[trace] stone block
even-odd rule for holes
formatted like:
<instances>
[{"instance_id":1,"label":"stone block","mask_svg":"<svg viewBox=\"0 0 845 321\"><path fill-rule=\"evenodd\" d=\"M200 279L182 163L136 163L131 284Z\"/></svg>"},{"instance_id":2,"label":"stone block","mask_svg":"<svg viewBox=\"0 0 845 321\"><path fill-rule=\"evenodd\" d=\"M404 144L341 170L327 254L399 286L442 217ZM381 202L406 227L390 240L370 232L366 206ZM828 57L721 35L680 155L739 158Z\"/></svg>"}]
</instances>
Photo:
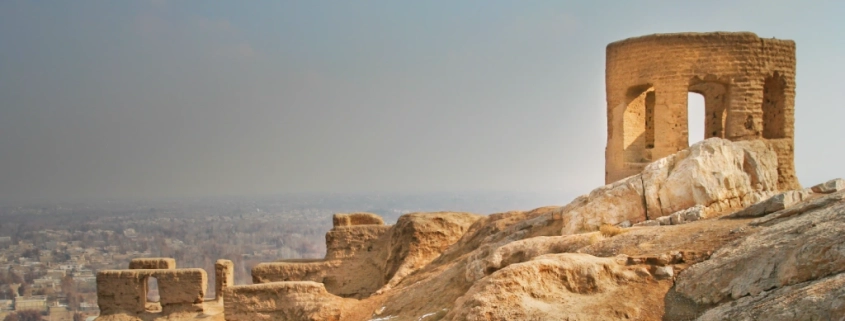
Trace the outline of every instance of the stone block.
<instances>
[{"instance_id":1,"label":"stone block","mask_svg":"<svg viewBox=\"0 0 845 321\"><path fill-rule=\"evenodd\" d=\"M841 179L842 178L837 178L811 187L812 192L817 193L827 194L839 191L845 189L845 180Z\"/></svg>"},{"instance_id":2,"label":"stone block","mask_svg":"<svg viewBox=\"0 0 845 321\"><path fill-rule=\"evenodd\" d=\"M129 269L176 269L176 264L175 259L171 258L137 258L131 260L129 264Z\"/></svg>"}]
</instances>

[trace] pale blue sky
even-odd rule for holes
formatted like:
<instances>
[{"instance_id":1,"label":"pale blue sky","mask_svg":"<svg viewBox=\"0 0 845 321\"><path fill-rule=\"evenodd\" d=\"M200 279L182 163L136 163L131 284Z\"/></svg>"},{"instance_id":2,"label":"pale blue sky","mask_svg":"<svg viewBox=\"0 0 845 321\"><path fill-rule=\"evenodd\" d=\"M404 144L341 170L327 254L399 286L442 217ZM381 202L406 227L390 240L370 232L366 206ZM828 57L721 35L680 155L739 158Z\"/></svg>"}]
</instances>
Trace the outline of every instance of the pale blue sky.
<instances>
[{"instance_id":1,"label":"pale blue sky","mask_svg":"<svg viewBox=\"0 0 845 321\"><path fill-rule=\"evenodd\" d=\"M841 79L845 72L845 1L681 1L356 1L6 1L0 2L0 202L115 197L245 195L311 191L352 192L529 191L562 193L561 203L602 184L605 140L604 53L608 42L651 33L695 31L752 31L763 37L794 39L798 48L796 119L796 166L804 186L845 175L842 121L845 117L845 96Z\"/></svg>"}]
</instances>

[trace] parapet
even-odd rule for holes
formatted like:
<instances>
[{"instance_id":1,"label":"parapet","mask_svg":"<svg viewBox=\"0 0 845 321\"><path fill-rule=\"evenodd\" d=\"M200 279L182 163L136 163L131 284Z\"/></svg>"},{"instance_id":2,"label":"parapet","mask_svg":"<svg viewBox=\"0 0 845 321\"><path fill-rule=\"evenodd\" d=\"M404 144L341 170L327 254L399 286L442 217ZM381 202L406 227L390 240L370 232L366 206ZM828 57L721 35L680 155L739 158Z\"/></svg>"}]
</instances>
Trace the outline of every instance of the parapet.
<instances>
[{"instance_id":1,"label":"parapet","mask_svg":"<svg viewBox=\"0 0 845 321\"><path fill-rule=\"evenodd\" d=\"M750 32L699 33L657 34L627 39L609 44L606 51L607 137L605 178L608 184L641 172L647 164L689 147L688 109L687 102L689 93L699 93L705 98L704 139L718 137L734 141L751 140L764 140L778 155L779 190L800 189L794 170L794 103L795 99L796 47L792 40L764 39Z\"/></svg>"},{"instance_id":2,"label":"parapet","mask_svg":"<svg viewBox=\"0 0 845 321\"><path fill-rule=\"evenodd\" d=\"M196 268L188 269L168 269L101 270L97 274L97 284L98 304L102 315L125 313L139 315L153 313L146 311L147 282L150 277L156 278L158 282L160 300L163 316L177 312L204 312L203 299L205 295L207 286L207 276L204 270Z\"/></svg>"},{"instance_id":3,"label":"parapet","mask_svg":"<svg viewBox=\"0 0 845 321\"><path fill-rule=\"evenodd\" d=\"M175 259L171 258L137 258L131 260L129 264L129 269L176 269L176 264Z\"/></svg>"},{"instance_id":4,"label":"parapet","mask_svg":"<svg viewBox=\"0 0 845 321\"><path fill-rule=\"evenodd\" d=\"M356 213L338 213L334 214L333 219L333 224L334 228L341 227L364 225L384 225L383 218L375 214L362 212Z\"/></svg>"}]
</instances>

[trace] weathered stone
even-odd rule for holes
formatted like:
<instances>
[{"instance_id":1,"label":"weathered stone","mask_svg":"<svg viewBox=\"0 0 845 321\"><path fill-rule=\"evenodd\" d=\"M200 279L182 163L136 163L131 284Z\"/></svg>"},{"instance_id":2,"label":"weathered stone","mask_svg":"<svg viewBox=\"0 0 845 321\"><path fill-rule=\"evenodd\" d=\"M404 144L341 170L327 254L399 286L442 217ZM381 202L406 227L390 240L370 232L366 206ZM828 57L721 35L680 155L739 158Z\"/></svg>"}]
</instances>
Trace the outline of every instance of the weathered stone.
<instances>
[{"instance_id":1,"label":"weathered stone","mask_svg":"<svg viewBox=\"0 0 845 321\"><path fill-rule=\"evenodd\" d=\"M657 221L659 225L671 225L671 217L669 216L664 216L663 217L659 217L656 219L656 223Z\"/></svg>"},{"instance_id":2,"label":"weathered stone","mask_svg":"<svg viewBox=\"0 0 845 321\"><path fill-rule=\"evenodd\" d=\"M657 226L661 225L659 221L657 220L647 220L633 225L634 227L641 226Z\"/></svg>"},{"instance_id":3,"label":"weathered stone","mask_svg":"<svg viewBox=\"0 0 845 321\"><path fill-rule=\"evenodd\" d=\"M816 193L828 194L839 191L845 189L845 180L841 179L842 178L837 178L811 187L811 190Z\"/></svg>"},{"instance_id":4,"label":"weathered stone","mask_svg":"<svg viewBox=\"0 0 845 321\"><path fill-rule=\"evenodd\" d=\"M742 200L752 194L761 194L772 193L777 190L777 156L763 141L732 142L718 138L711 138L693 145L688 149L669 156L648 165L642 173L643 184L649 219L653 219L695 206L714 207L713 212L742 207Z\"/></svg>"},{"instance_id":5,"label":"weathered stone","mask_svg":"<svg viewBox=\"0 0 845 321\"><path fill-rule=\"evenodd\" d=\"M652 274L655 278L660 279L669 279L673 278L674 274L674 269L671 265L668 265L664 266L654 266Z\"/></svg>"},{"instance_id":6,"label":"weathered stone","mask_svg":"<svg viewBox=\"0 0 845 321\"><path fill-rule=\"evenodd\" d=\"M176 264L175 259L171 258L137 258L131 260L129 264L129 269L176 269Z\"/></svg>"},{"instance_id":7,"label":"weathered stone","mask_svg":"<svg viewBox=\"0 0 845 321\"><path fill-rule=\"evenodd\" d=\"M562 234L566 235L598 230L602 224L609 224L614 225L625 221L634 222L640 222L646 220L646 214L643 199L642 181L639 175L636 175L593 190L590 194L580 197L572 202L575 206L570 206L569 210L562 213L563 227Z\"/></svg>"},{"instance_id":8,"label":"weathered stone","mask_svg":"<svg viewBox=\"0 0 845 321\"><path fill-rule=\"evenodd\" d=\"M736 320L740 321L769 320L841 320L845 314L845 272L834 276L811 282L802 283L762 292L756 295L744 297L732 302L719 305L709 310L697 319L697 321L709 321Z\"/></svg>"},{"instance_id":9,"label":"weathered stone","mask_svg":"<svg viewBox=\"0 0 845 321\"><path fill-rule=\"evenodd\" d=\"M609 320L618 319L620 315L627 315L627 319L648 320L653 318L650 310L640 308L641 306L662 307L662 295L627 295L632 288L650 286L669 288L671 281L635 282L648 277L648 273L637 272L643 266L627 266L618 264L616 258L599 258L588 254L565 253L538 256L528 261L509 265L475 282L465 295L459 298L443 320L554 320ZM594 308L597 302L612 302L614 308ZM627 300L618 300L623 296Z\"/></svg>"},{"instance_id":10,"label":"weathered stone","mask_svg":"<svg viewBox=\"0 0 845 321\"><path fill-rule=\"evenodd\" d=\"M795 191L788 191L777 194L761 202L754 204L728 216L728 218L738 218L759 217L785 209L805 200L811 196L811 192L808 190L799 190Z\"/></svg>"},{"instance_id":11,"label":"weathered stone","mask_svg":"<svg viewBox=\"0 0 845 321\"><path fill-rule=\"evenodd\" d=\"M714 304L751 295L757 295L764 291L771 289L813 280L845 271L845 245L842 241L845 237L845 202L840 202L829 206L804 212L776 222L736 243L724 247L715 252L708 260L693 266L684 271L676 281L675 291L700 305Z\"/></svg>"},{"instance_id":12,"label":"weathered stone","mask_svg":"<svg viewBox=\"0 0 845 321\"><path fill-rule=\"evenodd\" d=\"M620 223L616 224L617 227L626 228L628 228L632 226L632 223L629 221L627 220Z\"/></svg>"},{"instance_id":13,"label":"weathered stone","mask_svg":"<svg viewBox=\"0 0 845 321\"><path fill-rule=\"evenodd\" d=\"M512 242L497 248L490 252L484 251L475 252L479 255L472 256L467 264L467 280L474 282L488 275L509 265L524 262L541 255L548 254L573 252L578 249L589 245L591 237L586 234L543 237L536 237Z\"/></svg>"}]
</instances>

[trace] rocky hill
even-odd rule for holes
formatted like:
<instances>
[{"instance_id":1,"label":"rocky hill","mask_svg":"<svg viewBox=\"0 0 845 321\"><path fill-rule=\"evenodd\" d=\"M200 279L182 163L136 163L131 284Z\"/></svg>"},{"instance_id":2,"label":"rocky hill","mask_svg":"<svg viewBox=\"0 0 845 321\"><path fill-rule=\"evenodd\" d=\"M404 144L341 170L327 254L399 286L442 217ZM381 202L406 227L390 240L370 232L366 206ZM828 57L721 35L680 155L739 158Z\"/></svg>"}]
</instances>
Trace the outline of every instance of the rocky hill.
<instances>
[{"instance_id":1,"label":"rocky hill","mask_svg":"<svg viewBox=\"0 0 845 321\"><path fill-rule=\"evenodd\" d=\"M99 321L124 320L419 320L845 320L845 180L835 179L803 190L794 172L795 43L788 40L762 39L751 33L719 33L656 34L612 43L607 47L608 141L606 152L606 184L564 205L481 216L469 213L417 213L401 216L396 224L388 227L379 216L368 213L336 214L333 227L326 235L327 254L323 260L293 260L263 263L252 269L253 285L230 286L231 261L217 263L215 301L204 301L206 274L202 269L175 269L175 264L154 265L144 262L136 269L98 272ZM688 147L686 93L699 92L705 97L705 140ZM145 302L147 278L159 278L160 302Z\"/></svg>"},{"instance_id":2,"label":"rocky hill","mask_svg":"<svg viewBox=\"0 0 845 321\"><path fill-rule=\"evenodd\" d=\"M225 286L220 301L202 302L200 294L192 309L168 309L167 293L161 292L164 314L102 306L110 290L100 289L102 314L97 320L499 320L841 320L845 312L845 181L837 179L806 189L782 191L778 189L777 155L760 141L732 142L714 137L648 165L642 173L599 188L565 205L481 216L467 213L418 213L402 216L396 224L388 227L373 213L336 214L334 228L326 234L327 252L325 260L269 262L253 268L253 285ZM128 284L107 284L102 276L100 285L114 289Z\"/></svg>"}]
</instances>

